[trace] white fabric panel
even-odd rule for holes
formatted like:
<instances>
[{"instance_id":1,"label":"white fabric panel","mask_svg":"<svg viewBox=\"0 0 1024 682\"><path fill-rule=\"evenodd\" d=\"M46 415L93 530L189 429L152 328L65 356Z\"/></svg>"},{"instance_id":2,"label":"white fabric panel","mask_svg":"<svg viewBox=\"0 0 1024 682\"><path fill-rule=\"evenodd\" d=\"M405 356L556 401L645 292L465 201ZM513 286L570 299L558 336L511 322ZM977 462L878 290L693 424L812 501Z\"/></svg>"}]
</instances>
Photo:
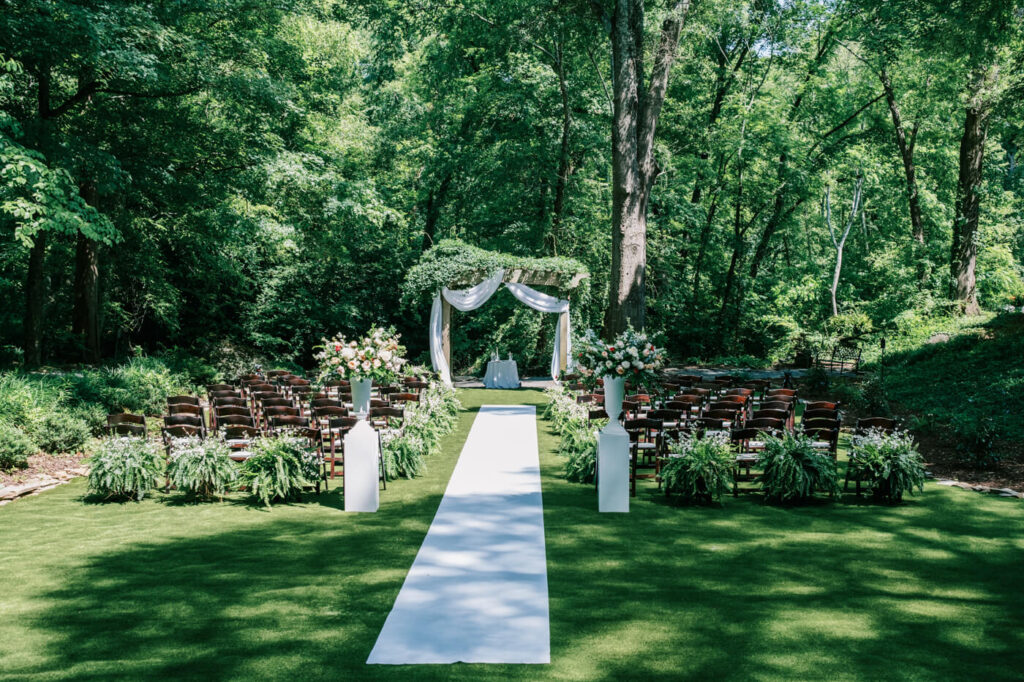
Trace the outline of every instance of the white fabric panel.
<instances>
[{"instance_id":1,"label":"white fabric panel","mask_svg":"<svg viewBox=\"0 0 1024 682\"><path fill-rule=\"evenodd\" d=\"M455 308L464 312L478 308L482 305L491 297L501 284L504 274L504 269L498 269L487 279L474 286L464 290L452 290L444 287L441 292L435 296L432 306L429 328L430 353L433 368L447 385L451 385L450 369L444 356L442 339L443 331L442 296Z\"/></svg>"},{"instance_id":2,"label":"white fabric panel","mask_svg":"<svg viewBox=\"0 0 1024 682\"><path fill-rule=\"evenodd\" d=\"M519 300L533 309L543 312L556 313L567 313L569 309L569 301L545 294L523 284L515 283L506 283L506 287ZM560 350L564 342L567 349L567 371L571 370L572 365L571 344L571 328L567 338L563 340L561 325L557 325L555 341L551 365L551 377L557 380L559 373L559 362Z\"/></svg>"},{"instance_id":3,"label":"white fabric panel","mask_svg":"<svg viewBox=\"0 0 1024 682\"><path fill-rule=\"evenodd\" d=\"M535 406L484 406L480 409L433 520L366 663L375 664L448 664L456 662L546 664L550 662L550 633L546 554Z\"/></svg>"}]
</instances>

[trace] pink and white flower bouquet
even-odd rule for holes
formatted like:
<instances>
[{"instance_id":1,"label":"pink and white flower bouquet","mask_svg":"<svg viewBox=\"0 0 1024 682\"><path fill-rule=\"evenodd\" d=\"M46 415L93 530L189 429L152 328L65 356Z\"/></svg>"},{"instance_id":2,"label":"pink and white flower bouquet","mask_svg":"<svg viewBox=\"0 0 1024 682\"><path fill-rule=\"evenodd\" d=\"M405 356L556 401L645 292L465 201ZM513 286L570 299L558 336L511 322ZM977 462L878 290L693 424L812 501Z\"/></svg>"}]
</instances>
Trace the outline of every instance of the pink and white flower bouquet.
<instances>
[{"instance_id":1,"label":"pink and white flower bouquet","mask_svg":"<svg viewBox=\"0 0 1024 682\"><path fill-rule=\"evenodd\" d=\"M370 329L367 335L359 339L349 340L339 334L332 339L323 339L323 345L317 347L320 351L314 356L319 364L319 380L323 382L333 380L349 380L372 379L375 384L380 385L395 381L401 375L401 369L407 362L404 356L407 349L399 343L399 335L392 330L375 327Z\"/></svg>"},{"instance_id":2,"label":"pink and white flower bouquet","mask_svg":"<svg viewBox=\"0 0 1024 682\"><path fill-rule=\"evenodd\" d=\"M666 360L665 350L652 344L647 335L630 328L608 343L604 342L593 330L588 330L574 345L575 358L577 370L587 383L596 383L597 379L607 375L622 376L636 384L656 384L658 371L664 367Z\"/></svg>"}]
</instances>

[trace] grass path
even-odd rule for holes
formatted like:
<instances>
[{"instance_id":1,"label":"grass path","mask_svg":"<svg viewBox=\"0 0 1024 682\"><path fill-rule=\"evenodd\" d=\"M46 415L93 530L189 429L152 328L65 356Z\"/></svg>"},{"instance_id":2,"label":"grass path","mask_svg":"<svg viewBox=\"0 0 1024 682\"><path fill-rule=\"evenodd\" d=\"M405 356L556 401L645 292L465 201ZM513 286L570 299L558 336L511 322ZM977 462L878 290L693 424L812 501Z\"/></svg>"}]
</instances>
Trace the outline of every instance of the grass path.
<instances>
[{"instance_id":1,"label":"grass path","mask_svg":"<svg viewBox=\"0 0 1024 682\"><path fill-rule=\"evenodd\" d=\"M344 515L338 491L298 504L260 510L241 498L205 505L182 504L175 493L125 505L83 503L84 481L0 508L0 679L389 679L487 680L756 679L1018 679L1024 664L1024 508L1018 501L990 498L935 486L898 509L844 501L794 509L765 506L753 497L726 500L721 508L675 508L649 487L640 491L629 515L597 515L594 489L564 482L554 437L542 422L539 435L549 576L552 659L551 666L462 665L377 668L364 663L433 517L479 404L544 403L540 392L466 390L459 427L420 479L390 483L377 515Z\"/></svg>"}]
</instances>

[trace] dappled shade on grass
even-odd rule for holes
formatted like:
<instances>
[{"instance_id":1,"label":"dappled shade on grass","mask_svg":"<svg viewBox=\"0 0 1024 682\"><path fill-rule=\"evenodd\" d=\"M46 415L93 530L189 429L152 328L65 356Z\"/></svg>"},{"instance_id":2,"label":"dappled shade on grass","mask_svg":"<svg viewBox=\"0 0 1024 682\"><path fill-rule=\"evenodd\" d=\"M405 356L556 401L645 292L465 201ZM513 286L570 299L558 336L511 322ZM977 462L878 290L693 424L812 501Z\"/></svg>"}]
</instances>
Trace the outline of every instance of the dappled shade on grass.
<instances>
[{"instance_id":1,"label":"dappled shade on grass","mask_svg":"<svg viewBox=\"0 0 1024 682\"><path fill-rule=\"evenodd\" d=\"M765 505L751 495L708 508L678 507L649 485L641 488L629 515L597 515L594 487L565 483L554 435L541 423L540 439L551 620L552 665L365 666L365 660L423 540L479 404L544 403L539 391L461 391L466 412L423 478L391 482L376 515L345 515L339 490L264 512L239 495L219 504L179 504L180 494L158 495L137 504L83 504L81 481L0 509L0 566L6 587L0 594L0 675L68 679L202 678L207 679L569 679L592 680L710 678L742 679L1017 678L1024 665L1024 589L1019 578L1024 559L1024 505L932 485L897 508L848 497L792 508Z\"/></svg>"}]
</instances>

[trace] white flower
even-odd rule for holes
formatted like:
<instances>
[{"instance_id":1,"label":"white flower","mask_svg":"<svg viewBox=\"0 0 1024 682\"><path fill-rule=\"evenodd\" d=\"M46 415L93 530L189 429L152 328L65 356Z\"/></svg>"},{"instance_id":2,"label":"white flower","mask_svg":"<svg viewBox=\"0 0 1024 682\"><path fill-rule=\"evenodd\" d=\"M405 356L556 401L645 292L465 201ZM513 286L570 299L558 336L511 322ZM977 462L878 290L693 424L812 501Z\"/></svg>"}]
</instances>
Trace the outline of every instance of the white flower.
<instances>
[{"instance_id":1,"label":"white flower","mask_svg":"<svg viewBox=\"0 0 1024 682\"><path fill-rule=\"evenodd\" d=\"M388 362L392 359L393 355L391 351L385 349L380 352L379 355L380 360L385 361L383 362Z\"/></svg>"},{"instance_id":2,"label":"white flower","mask_svg":"<svg viewBox=\"0 0 1024 682\"><path fill-rule=\"evenodd\" d=\"M628 361L623 361L620 365L621 369L625 370L630 368L630 364Z\"/></svg>"},{"instance_id":3,"label":"white flower","mask_svg":"<svg viewBox=\"0 0 1024 682\"><path fill-rule=\"evenodd\" d=\"M368 360L364 360L362 363L362 369L366 371L368 371L372 368L372 364Z\"/></svg>"},{"instance_id":4,"label":"white flower","mask_svg":"<svg viewBox=\"0 0 1024 682\"><path fill-rule=\"evenodd\" d=\"M355 351L350 347L346 347L341 350L341 355L344 359L349 360L355 357Z\"/></svg>"},{"instance_id":5,"label":"white flower","mask_svg":"<svg viewBox=\"0 0 1024 682\"><path fill-rule=\"evenodd\" d=\"M348 361L347 365L350 369L354 370L358 368L359 364L355 359Z\"/></svg>"},{"instance_id":6,"label":"white flower","mask_svg":"<svg viewBox=\"0 0 1024 682\"><path fill-rule=\"evenodd\" d=\"M619 375L623 374L625 370L620 366L616 370Z\"/></svg>"},{"instance_id":7,"label":"white flower","mask_svg":"<svg viewBox=\"0 0 1024 682\"><path fill-rule=\"evenodd\" d=\"M372 363L373 367L378 369L381 365L381 361L378 359L374 359Z\"/></svg>"}]
</instances>

